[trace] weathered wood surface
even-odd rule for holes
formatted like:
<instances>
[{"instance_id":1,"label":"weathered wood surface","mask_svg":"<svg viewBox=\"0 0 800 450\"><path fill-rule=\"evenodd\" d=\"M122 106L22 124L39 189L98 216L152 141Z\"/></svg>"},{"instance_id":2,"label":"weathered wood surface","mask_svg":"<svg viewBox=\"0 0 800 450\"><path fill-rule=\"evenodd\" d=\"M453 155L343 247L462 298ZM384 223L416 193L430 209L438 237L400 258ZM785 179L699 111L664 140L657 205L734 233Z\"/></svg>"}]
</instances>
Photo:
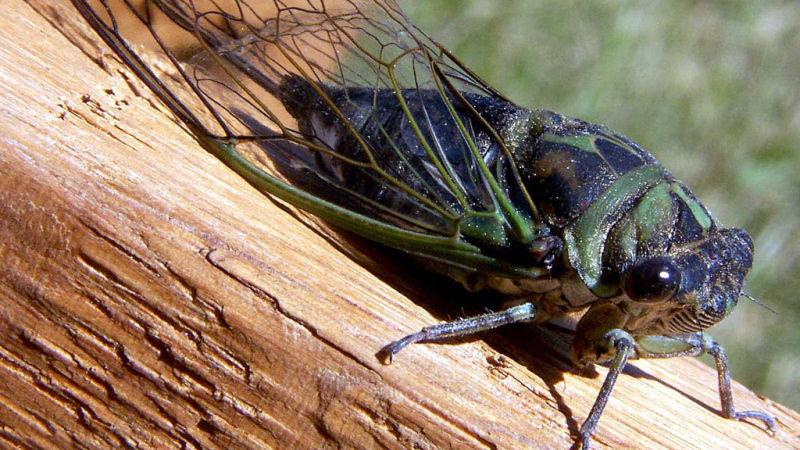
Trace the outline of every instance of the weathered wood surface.
<instances>
[{"instance_id":1,"label":"weathered wood surface","mask_svg":"<svg viewBox=\"0 0 800 450\"><path fill-rule=\"evenodd\" d=\"M572 374L559 340L554 347L523 327L455 345L416 345L402 353L392 366L382 366L373 355L383 344L430 323L461 313L458 290L405 280L418 274L402 260L387 259L371 245L344 253L336 238L262 196L199 147L142 85L130 77L65 2L8 0L0 10L0 214L0 445L25 447L264 448L442 448L568 448L603 379ZM755 426L720 419L714 372L695 360L639 361L621 378L597 433L596 447L800 448L800 415L735 385L738 408L761 409L777 415L780 430L774 438Z\"/></svg>"}]
</instances>

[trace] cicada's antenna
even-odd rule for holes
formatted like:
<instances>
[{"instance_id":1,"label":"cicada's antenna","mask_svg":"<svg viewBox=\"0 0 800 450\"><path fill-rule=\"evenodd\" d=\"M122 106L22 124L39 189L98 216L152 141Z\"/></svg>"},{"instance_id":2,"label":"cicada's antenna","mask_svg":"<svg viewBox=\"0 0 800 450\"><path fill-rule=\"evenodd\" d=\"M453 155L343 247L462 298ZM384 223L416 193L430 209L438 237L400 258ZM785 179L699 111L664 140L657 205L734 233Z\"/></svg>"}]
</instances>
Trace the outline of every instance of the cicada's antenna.
<instances>
[{"instance_id":1,"label":"cicada's antenna","mask_svg":"<svg viewBox=\"0 0 800 450\"><path fill-rule=\"evenodd\" d=\"M759 301L750 294L748 292L742 291L741 295L747 298L752 302L757 305L769 311L774 314L778 314L776 310L773 309L767 305Z\"/></svg>"}]
</instances>

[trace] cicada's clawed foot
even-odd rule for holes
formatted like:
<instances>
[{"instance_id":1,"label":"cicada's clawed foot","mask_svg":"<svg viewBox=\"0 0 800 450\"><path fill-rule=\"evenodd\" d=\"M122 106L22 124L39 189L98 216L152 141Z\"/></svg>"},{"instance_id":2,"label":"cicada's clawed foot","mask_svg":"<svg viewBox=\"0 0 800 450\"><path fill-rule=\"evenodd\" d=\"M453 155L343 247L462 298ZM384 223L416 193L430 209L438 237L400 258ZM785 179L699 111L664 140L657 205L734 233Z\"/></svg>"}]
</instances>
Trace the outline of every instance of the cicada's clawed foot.
<instances>
[{"instance_id":1,"label":"cicada's clawed foot","mask_svg":"<svg viewBox=\"0 0 800 450\"><path fill-rule=\"evenodd\" d=\"M420 333L414 333L391 343L383 347L376 355L381 362L386 365L390 365L393 361L394 355L410 344L420 340Z\"/></svg>"},{"instance_id":2,"label":"cicada's clawed foot","mask_svg":"<svg viewBox=\"0 0 800 450\"><path fill-rule=\"evenodd\" d=\"M762 422L767 428L769 433L773 436L777 433L777 426L774 417L766 413L758 411L739 411L734 413L734 415L730 418L740 421L747 421L754 420Z\"/></svg>"},{"instance_id":3,"label":"cicada's clawed foot","mask_svg":"<svg viewBox=\"0 0 800 450\"><path fill-rule=\"evenodd\" d=\"M710 337L705 336L702 341L702 349L714 357L718 373L720 398L721 404L721 412L724 417L740 421L746 421L750 422L750 419L762 422L768 428L767 432L774 436L776 432L776 425L774 417L766 413L758 411L736 411L733 401L731 382L731 378L727 356L725 350L715 341Z\"/></svg>"}]
</instances>

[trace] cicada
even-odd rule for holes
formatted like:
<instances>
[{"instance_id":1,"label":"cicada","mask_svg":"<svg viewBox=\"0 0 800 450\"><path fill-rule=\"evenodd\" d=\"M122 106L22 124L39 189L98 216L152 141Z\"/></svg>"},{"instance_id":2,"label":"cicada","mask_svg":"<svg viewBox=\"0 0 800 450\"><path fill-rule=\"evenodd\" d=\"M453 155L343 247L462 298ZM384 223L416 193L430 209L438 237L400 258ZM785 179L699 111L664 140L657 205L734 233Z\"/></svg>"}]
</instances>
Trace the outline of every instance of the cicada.
<instances>
[{"instance_id":1,"label":"cicada","mask_svg":"<svg viewBox=\"0 0 800 450\"><path fill-rule=\"evenodd\" d=\"M73 0L74 5L123 62L158 96L208 150L256 188L315 215L333 225L402 252L472 291L491 290L509 298L507 309L457 321L432 325L389 344L378 353L388 361L410 343L446 340L520 322L539 324L580 311L571 354L578 367L607 362L611 368L577 439L587 448L618 376L630 358L661 358L710 354L716 359L723 416L734 420L753 419L774 430L774 418L760 411L736 411L732 399L728 365L724 349L702 331L726 317L735 307L752 262L753 242L745 230L721 227L689 189L632 140L608 128L546 110L521 107L482 80L445 48L414 25L393 0L360 1L158 0L93 4L85 0ZM178 77L160 77L138 52L122 23L136 21L172 64ZM179 47L168 33L179 34L190 44Z\"/></svg>"}]
</instances>

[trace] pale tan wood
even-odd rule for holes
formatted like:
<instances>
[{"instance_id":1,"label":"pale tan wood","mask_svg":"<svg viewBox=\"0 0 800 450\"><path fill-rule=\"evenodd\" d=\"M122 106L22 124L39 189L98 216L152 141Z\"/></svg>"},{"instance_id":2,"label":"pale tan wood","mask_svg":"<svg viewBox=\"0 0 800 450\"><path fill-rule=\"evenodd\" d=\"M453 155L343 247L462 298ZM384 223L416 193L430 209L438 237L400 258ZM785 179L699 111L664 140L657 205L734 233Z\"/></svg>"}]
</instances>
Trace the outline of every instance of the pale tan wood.
<instances>
[{"instance_id":1,"label":"pale tan wood","mask_svg":"<svg viewBox=\"0 0 800 450\"><path fill-rule=\"evenodd\" d=\"M416 345L402 353L393 366L382 366L373 355L385 343L461 311L459 290L438 287L435 278L406 280L418 272L370 245L343 253L334 234L319 230L262 196L199 147L142 85L128 74L65 2L8 0L0 10L0 234L0 440L2 446L103 448L122 445L149 448L205 447L210 448L447 448L569 448L603 381L571 373L563 355L566 344L519 328L457 345ZM637 361L619 383L596 434L597 447L800 448L800 415L735 385L737 407L764 410L777 415L780 431L773 438L757 427L720 418L714 371L695 360Z\"/></svg>"}]
</instances>

